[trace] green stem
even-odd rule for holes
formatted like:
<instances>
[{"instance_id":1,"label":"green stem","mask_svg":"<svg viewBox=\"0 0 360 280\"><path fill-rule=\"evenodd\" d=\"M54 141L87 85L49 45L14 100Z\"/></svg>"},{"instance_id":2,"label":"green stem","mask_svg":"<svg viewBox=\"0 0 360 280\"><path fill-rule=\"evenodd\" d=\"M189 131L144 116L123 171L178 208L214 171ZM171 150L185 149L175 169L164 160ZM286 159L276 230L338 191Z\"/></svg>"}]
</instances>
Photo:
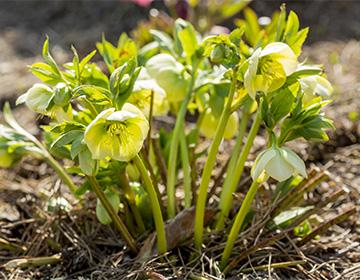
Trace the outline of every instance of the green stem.
<instances>
[{"instance_id":1,"label":"green stem","mask_svg":"<svg viewBox=\"0 0 360 280\"><path fill-rule=\"evenodd\" d=\"M214 138L209 150L208 157L205 164L200 183L196 206L195 218L194 237L195 246L198 250L201 248L203 237L205 208L206 204L207 194L211 178L212 171L215 164L219 146L223 138L227 122L231 114L231 106L235 91L236 87L236 71L234 71L228 99L217 126Z\"/></svg>"},{"instance_id":2,"label":"green stem","mask_svg":"<svg viewBox=\"0 0 360 280\"><path fill-rule=\"evenodd\" d=\"M68 174L60 164L47 152L46 151L45 158L46 162L52 167L63 182L63 183L67 185L71 193L76 197L78 196L76 193L76 187L72 180Z\"/></svg>"},{"instance_id":3,"label":"green stem","mask_svg":"<svg viewBox=\"0 0 360 280\"><path fill-rule=\"evenodd\" d=\"M117 229L121 234L131 250L135 253L137 253L137 248L136 243L123 222L118 215L106 197L99 184L94 176L87 176L89 183L90 183L93 190L104 207L108 214L111 218L114 224Z\"/></svg>"},{"instance_id":4,"label":"green stem","mask_svg":"<svg viewBox=\"0 0 360 280\"><path fill-rule=\"evenodd\" d=\"M139 211L136 205L136 201L135 194L132 188L130 187L128 179L125 173L124 172L120 172L119 176L121 184L121 186L124 192L126 198L128 202L132 213L135 219L137 225L141 233L145 231L145 226L143 220Z\"/></svg>"},{"instance_id":5,"label":"green stem","mask_svg":"<svg viewBox=\"0 0 360 280\"><path fill-rule=\"evenodd\" d=\"M222 255L221 263L221 267L225 267L226 264L230 256L235 242L238 236L239 232L250 209L253 200L255 196L258 189L259 184L257 181L253 181L253 182L249 190L246 195L239 211L236 216L235 220L228 237L223 254Z\"/></svg>"},{"instance_id":6,"label":"green stem","mask_svg":"<svg viewBox=\"0 0 360 280\"><path fill-rule=\"evenodd\" d=\"M186 137L184 132L183 131L180 135L180 148L181 154L182 166L184 177L184 192L185 208L189 208L191 206L191 202L192 198L191 199L192 194L191 189L191 181L190 164L189 159L188 146L186 141Z\"/></svg>"},{"instance_id":7,"label":"green stem","mask_svg":"<svg viewBox=\"0 0 360 280\"><path fill-rule=\"evenodd\" d=\"M230 173L225 177L230 177L229 187L223 189L223 193L221 194L222 200L222 207L220 215L221 215L223 220L227 218L229 213L232 206L233 196L232 196L236 189L239 181L242 175L247 157L253 144L253 142L257 134L262 120L261 115L260 109L258 109L256 115L245 144L237 161L234 169L235 173ZM228 180L227 178L224 180ZM221 226L221 224L218 225Z\"/></svg>"},{"instance_id":8,"label":"green stem","mask_svg":"<svg viewBox=\"0 0 360 280\"><path fill-rule=\"evenodd\" d=\"M168 163L167 191L167 196L168 202L167 213L169 218L173 218L176 214L175 195L176 172L177 158L178 149L179 143L179 136L184 124L187 107L192 95L193 89L195 83L196 75L196 68L198 67L193 67L193 71L191 79L185 99L183 100L179 111L177 115L175 127L174 128L170 146L170 149Z\"/></svg>"},{"instance_id":9,"label":"green stem","mask_svg":"<svg viewBox=\"0 0 360 280\"><path fill-rule=\"evenodd\" d=\"M216 229L222 229L224 226L225 217L227 217L230 209L225 202L228 195L228 193L232 193L230 189L231 182L232 176L227 176L236 172L236 164L240 154L243 143L243 139L246 131L250 114L248 111L244 111L243 115L240 122L239 133L238 133L235 145L232 151L232 154L226 172L227 175L223 184L222 190L220 198L219 207L220 213L219 213L216 225Z\"/></svg>"},{"instance_id":10,"label":"green stem","mask_svg":"<svg viewBox=\"0 0 360 280\"><path fill-rule=\"evenodd\" d=\"M143 180L144 186L149 196L155 224L157 235L158 249L158 253L161 254L165 253L167 250L167 244L165 228L159 201L154 187L152 183L151 179L145 166L140 157L136 156L134 159L134 162L141 174Z\"/></svg>"}]
</instances>

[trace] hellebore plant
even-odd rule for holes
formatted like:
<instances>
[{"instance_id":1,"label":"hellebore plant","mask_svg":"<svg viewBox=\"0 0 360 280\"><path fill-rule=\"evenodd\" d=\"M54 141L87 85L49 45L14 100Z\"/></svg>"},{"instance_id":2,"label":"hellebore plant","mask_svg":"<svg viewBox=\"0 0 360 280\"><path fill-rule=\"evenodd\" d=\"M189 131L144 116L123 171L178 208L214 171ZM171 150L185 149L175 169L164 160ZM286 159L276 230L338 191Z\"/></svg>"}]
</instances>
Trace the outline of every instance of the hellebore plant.
<instances>
[{"instance_id":1,"label":"hellebore plant","mask_svg":"<svg viewBox=\"0 0 360 280\"><path fill-rule=\"evenodd\" d=\"M174 218L180 210L195 206L194 241L196 249L202 249L204 231L219 230L227 226L231 227L222 256L222 268L226 265L240 230L246 227L245 220L258 189L269 177L281 183L293 176L307 177L304 161L285 144L299 138L318 141L327 140L326 129L332 128L332 122L324 116L322 110L333 90L319 66L299 62L300 51L308 30L300 29L297 16L292 11L288 16L283 8L267 27L257 26L257 17L246 9L246 20L238 22L239 27L230 33L202 37L189 22L180 19L175 21L172 36L158 30L152 30L153 42L140 48L124 33L115 46L103 38L96 46L105 63L103 69L91 61L95 55L95 50L81 60L75 49L72 61L60 66L52 57L46 40L43 49L43 62L33 64L29 70L41 80L18 99L17 104L24 104L31 110L49 119L49 124L42 126L43 137L40 141L21 127L14 119L7 104L4 108L4 116L9 126L0 126L0 166L10 168L25 155L33 155L48 162L78 199L87 191L93 191L97 197L96 215L102 224L114 224L133 253L138 251L137 237L155 226L158 255L169 250L164 220ZM229 157L217 204L218 212L215 219L206 226L204 220L210 186L216 183L212 176L222 142L236 138ZM251 169L252 183L233 221L230 213L233 208L233 194L237 189L256 136L260 133L267 135L268 145L258 155ZM175 116L175 124L168 129L159 128L163 117L168 115ZM205 154L206 159L197 185L197 160ZM82 177L82 184L76 187L69 173ZM205 150L199 151L200 140L208 144ZM177 195L177 190L183 190L183 202ZM195 123L188 125L186 119L191 116ZM64 162L64 168L57 160Z\"/></svg>"}]
</instances>

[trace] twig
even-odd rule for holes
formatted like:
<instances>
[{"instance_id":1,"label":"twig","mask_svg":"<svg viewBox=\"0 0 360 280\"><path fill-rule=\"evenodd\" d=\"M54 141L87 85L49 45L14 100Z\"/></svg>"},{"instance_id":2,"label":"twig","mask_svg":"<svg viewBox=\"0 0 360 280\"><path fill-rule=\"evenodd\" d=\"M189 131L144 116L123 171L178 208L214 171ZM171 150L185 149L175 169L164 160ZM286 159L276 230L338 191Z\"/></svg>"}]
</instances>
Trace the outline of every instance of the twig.
<instances>
[{"instance_id":1,"label":"twig","mask_svg":"<svg viewBox=\"0 0 360 280\"><path fill-rule=\"evenodd\" d=\"M274 263L264 265L256 266L252 268L246 268L240 271L240 272L245 273L251 272L254 270L265 270L269 269L269 266L271 269L278 268L284 268L292 266L302 265L306 263L306 261L304 260L301 260L297 261L293 261Z\"/></svg>"},{"instance_id":2,"label":"twig","mask_svg":"<svg viewBox=\"0 0 360 280\"><path fill-rule=\"evenodd\" d=\"M0 266L5 268L6 269L10 269L8 270L19 268L24 268L29 267L46 265L53 264L57 263L61 261L61 255L57 254L52 256L46 257L25 258L14 259Z\"/></svg>"}]
</instances>

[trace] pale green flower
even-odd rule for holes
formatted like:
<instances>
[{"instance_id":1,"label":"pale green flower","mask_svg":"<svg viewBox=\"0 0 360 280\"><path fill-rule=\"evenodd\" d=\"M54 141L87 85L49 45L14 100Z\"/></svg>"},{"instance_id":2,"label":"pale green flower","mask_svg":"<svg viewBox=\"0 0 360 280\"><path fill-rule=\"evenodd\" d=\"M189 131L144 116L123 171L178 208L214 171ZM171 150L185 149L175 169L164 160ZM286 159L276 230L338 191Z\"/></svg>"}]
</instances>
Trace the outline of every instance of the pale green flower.
<instances>
[{"instance_id":1,"label":"pale green flower","mask_svg":"<svg viewBox=\"0 0 360 280\"><path fill-rule=\"evenodd\" d=\"M200 133L207 138L212 139L215 135L215 134L220 118L215 116L214 115L209 108L205 113L199 129ZM233 138L237 132L238 130L238 123L239 117L237 112L233 112L230 116L227 122L224 133L224 139L228 140Z\"/></svg>"},{"instance_id":2,"label":"pale green flower","mask_svg":"<svg viewBox=\"0 0 360 280\"><path fill-rule=\"evenodd\" d=\"M297 57L287 44L278 42L268 44L264 49L258 48L249 59L249 65L244 76L244 84L250 96L254 99L257 91L260 91L266 93L274 91L280 88L285 82L287 77L296 71L298 64Z\"/></svg>"},{"instance_id":3,"label":"pale green flower","mask_svg":"<svg viewBox=\"0 0 360 280\"><path fill-rule=\"evenodd\" d=\"M84 135L84 139L94 159L102 160L108 157L121 161L128 161L138 154L148 133L149 127L148 121L141 111L135 106L126 102L121 110L116 112L114 108L108 109L100 113L90 124L87 128Z\"/></svg>"},{"instance_id":4,"label":"pale green flower","mask_svg":"<svg viewBox=\"0 0 360 280\"><path fill-rule=\"evenodd\" d=\"M304 102L309 101L315 96L320 96L324 98L326 98L330 97L333 92L333 88L329 81L325 78L319 75L311 75L313 76L309 76L301 78L299 82L300 82L301 88L304 94Z\"/></svg>"},{"instance_id":5,"label":"pale green flower","mask_svg":"<svg viewBox=\"0 0 360 280\"><path fill-rule=\"evenodd\" d=\"M170 102L177 102L183 100L186 94L189 85L188 76L183 65L175 60L175 58L168 54L158 54L149 59L146 65L146 69L149 76L157 82L161 88L165 90L167 97Z\"/></svg>"},{"instance_id":6,"label":"pale green flower","mask_svg":"<svg viewBox=\"0 0 360 280\"><path fill-rule=\"evenodd\" d=\"M285 180L291 177L292 175L299 174L306 178L307 177L305 164L301 158L295 153L289 149L284 147L280 148L276 147L272 147L265 150L258 155L253 166L251 170L251 175L254 180L260 180L269 176L275 179L280 182Z\"/></svg>"},{"instance_id":7,"label":"pale green flower","mask_svg":"<svg viewBox=\"0 0 360 280\"><path fill-rule=\"evenodd\" d=\"M150 114L151 96L153 92L153 113L152 111L153 116L159 116L166 115L169 109L169 104L167 100L165 91L153 80L139 80L135 82L133 91L127 101L128 102L138 107L143 113L147 118Z\"/></svg>"},{"instance_id":8,"label":"pale green flower","mask_svg":"<svg viewBox=\"0 0 360 280\"><path fill-rule=\"evenodd\" d=\"M36 83L24 94L19 97L16 102L18 104L25 103L28 107L28 108L37 113L45 115L55 119L60 122L64 121L71 120L72 114L71 106L68 106L68 109L65 111L61 105L54 104L53 100L55 96L55 92L49 87L43 84Z\"/></svg>"}]
</instances>

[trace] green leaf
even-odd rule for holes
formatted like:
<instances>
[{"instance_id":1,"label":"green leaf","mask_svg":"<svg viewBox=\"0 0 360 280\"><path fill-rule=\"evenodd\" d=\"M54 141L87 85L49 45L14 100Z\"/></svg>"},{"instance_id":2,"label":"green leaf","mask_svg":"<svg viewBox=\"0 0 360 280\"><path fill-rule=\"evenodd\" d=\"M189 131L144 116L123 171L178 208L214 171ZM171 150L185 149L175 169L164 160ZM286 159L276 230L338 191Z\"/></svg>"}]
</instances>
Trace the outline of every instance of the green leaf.
<instances>
[{"instance_id":1,"label":"green leaf","mask_svg":"<svg viewBox=\"0 0 360 280\"><path fill-rule=\"evenodd\" d=\"M284 35L285 40L289 37L290 37L297 33L299 29L299 20L297 14L292 11L290 11L287 21L285 30Z\"/></svg>"},{"instance_id":2,"label":"green leaf","mask_svg":"<svg viewBox=\"0 0 360 280\"><path fill-rule=\"evenodd\" d=\"M174 43L172 39L169 35L164 32L157 30L152 29L150 32L154 39L159 44L160 48L169 52L174 55Z\"/></svg>"},{"instance_id":3,"label":"green leaf","mask_svg":"<svg viewBox=\"0 0 360 280\"><path fill-rule=\"evenodd\" d=\"M112 221L105 208L102 204L98 198L96 208L96 215L101 224L110 224ZM106 198L114 209L117 214L120 209L120 198L118 193L113 191L106 190L105 193Z\"/></svg>"},{"instance_id":4,"label":"green leaf","mask_svg":"<svg viewBox=\"0 0 360 280\"><path fill-rule=\"evenodd\" d=\"M67 145L71 143L77 138L82 136L84 132L80 130L71 130L61 135L55 140L53 142L50 147L50 150L61 147L65 145Z\"/></svg>"},{"instance_id":5,"label":"green leaf","mask_svg":"<svg viewBox=\"0 0 360 280\"><path fill-rule=\"evenodd\" d=\"M292 221L301 216L308 211L314 208L313 206L309 206L305 207L294 207L281 213L273 219L274 225L273 227L278 228L284 228L291 224Z\"/></svg>"},{"instance_id":6,"label":"green leaf","mask_svg":"<svg viewBox=\"0 0 360 280\"><path fill-rule=\"evenodd\" d=\"M194 54L198 47L198 43L194 27L188 22L178 19L175 23L175 28L178 30L176 34L181 44L183 50L187 59L188 63L190 63L192 55Z\"/></svg>"},{"instance_id":7,"label":"green leaf","mask_svg":"<svg viewBox=\"0 0 360 280\"><path fill-rule=\"evenodd\" d=\"M61 77L61 73L55 61L51 55L49 51L49 39L47 36L43 46L42 54L43 58L48 65L52 68L53 72L57 74L60 78Z\"/></svg>"},{"instance_id":8,"label":"green leaf","mask_svg":"<svg viewBox=\"0 0 360 280\"><path fill-rule=\"evenodd\" d=\"M281 41L284 31L284 30L286 26L286 9L285 4L282 4L280 8L280 12L277 23L276 33L275 37L275 41Z\"/></svg>"},{"instance_id":9,"label":"green leaf","mask_svg":"<svg viewBox=\"0 0 360 280\"><path fill-rule=\"evenodd\" d=\"M57 83L62 82L62 78L55 72L54 72L52 67L45 63L39 62L40 63L35 63L30 66L29 68L32 73L42 81L45 83L52 85L56 85Z\"/></svg>"},{"instance_id":10,"label":"green leaf","mask_svg":"<svg viewBox=\"0 0 360 280\"><path fill-rule=\"evenodd\" d=\"M258 39L260 30L260 27L258 23L258 19L257 16L253 10L249 8L246 8L244 11L244 15L246 22L246 27L245 34L246 32L246 37L249 41L252 46L256 46L255 45Z\"/></svg>"},{"instance_id":11,"label":"green leaf","mask_svg":"<svg viewBox=\"0 0 360 280\"><path fill-rule=\"evenodd\" d=\"M227 18L231 17L242 10L247 5L252 1L250 0L239 0L237 1L227 1L221 5L219 7L220 11L219 11L223 18Z\"/></svg>"},{"instance_id":12,"label":"green leaf","mask_svg":"<svg viewBox=\"0 0 360 280\"><path fill-rule=\"evenodd\" d=\"M83 124L75 122L63 122L61 123L51 127L50 131L54 133L61 134L74 130L80 130L84 131L86 127Z\"/></svg>"},{"instance_id":13,"label":"green leaf","mask_svg":"<svg viewBox=\"0 0 360 280\"><path fill-rule=\"evenodd\" d=\"M82 150L86 148L84 144L82 143L83 139L83 135L79 135L78 137L73 140L71 147L70 154L72 159L76 159L75 158Z\"/></svg>"},{"instance_id":14,"label":"green leaf","mask_svg":"<svg viewBox=\"0 0 360 280\"><path fill-rule=\"evenodd\" d=\"M286 88L276 92L274 97L272 100L271 104L270 111L273 117L274 122L277 123L290 112L293 105L295 98L291 91L287 88Z\"/></svg>"},{"instance_id":15,"label":"green leaf","mask_svg":"<svg viewBox=\"0 0 360 280\"><path fill-rule=\"evenodd\" d=\"M73 89L74 97L76 97L85 96L88 100L97 104L104 104L102 105L109 104L111 101L111 92L108 90L101 87L96 86L92 85L82 85L77 87Z\"/></svg>"},{"instance_id":16,"label":"green leaf","mask_svg":"<svg viewBox=\"0 0 360 280\"><path fill-rule=\"evenodd\" d=\"M98 164L97 160L92 159L92 155L90 151L85 144L84 147L79 153L78 155L80 168L81 168L82 172L87 175L92 176L96 175L98 168Z\"/></svg>"},{"instance_id":17,"label":"green leaf","mask_svg":"<svg viewBox=\"0 0 360 280\"><path fill-rule=\"evenodd\" d=\"M300 55L302 46L305 41L307 37L308 31L309 33L309 28L305 28L303 29L302 29L297 33L291 37L286 40L288 41L286 41L288 44L292 49L297 56Z\"/></svg>"}]
</instances>

